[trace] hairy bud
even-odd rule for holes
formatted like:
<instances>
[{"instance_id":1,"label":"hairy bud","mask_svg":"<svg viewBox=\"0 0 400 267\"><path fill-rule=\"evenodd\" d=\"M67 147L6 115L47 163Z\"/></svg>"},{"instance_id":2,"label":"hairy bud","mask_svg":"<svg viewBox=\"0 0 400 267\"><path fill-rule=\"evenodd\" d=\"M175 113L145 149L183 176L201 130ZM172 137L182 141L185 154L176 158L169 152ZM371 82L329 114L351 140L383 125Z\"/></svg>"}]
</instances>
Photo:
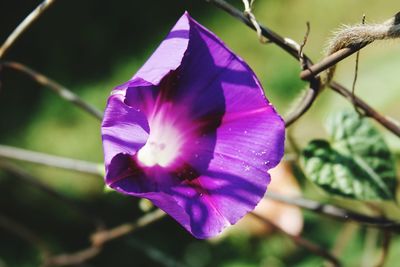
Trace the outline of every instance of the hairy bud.
<instances>
[{"instance_id":1,"label":"hairy bud","mask_svg":"<svg viewBox=\"0 0 400 267\"><path fill-rule=\"evenodd\" d=\"M353 47L364 46L373 42L377 40L384 40L398 38L400 37L400 12L395 15L395 16L388 20L380 24L367 24L345 25L340 29L338 31L334 32L334 36L329 40L328 45L326 51L327 56L328 56L344 48L349 47ZM334 66L327 70L326 74L325 83L329 83L332 79L335 71L335 66Z\"/></svg>"}]
</instances>

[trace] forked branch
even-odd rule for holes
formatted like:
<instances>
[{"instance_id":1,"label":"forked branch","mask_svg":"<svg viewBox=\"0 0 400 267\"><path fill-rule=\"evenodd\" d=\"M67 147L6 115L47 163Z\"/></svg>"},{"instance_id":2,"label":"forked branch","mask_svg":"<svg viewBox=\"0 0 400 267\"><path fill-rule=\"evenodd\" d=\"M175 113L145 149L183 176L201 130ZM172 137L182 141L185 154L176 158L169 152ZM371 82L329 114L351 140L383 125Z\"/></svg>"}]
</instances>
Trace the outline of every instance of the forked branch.
<instances>
[{"instance_id":1,"label":"forked branch","mask_svg":"<svg viewBox=\"0 0 400 267\"><path fill-rule=\"evenodd\" d=\"M297 60L301 60L298 55L300 46L292 40L281 36L267 27L265 27L258 23L260 26L262 35L288 53ZM359 98L355 96L355 105L362 110L372 118L394 134L400 137L400 126L393 122L387 119L382 115L364 102L361 102ZM286 125L289 126L304 114L311 106L315 100L321 88L313 88L312 83L310 87L296 109L286 120ZM223 0L206 0L241 21L249 27L256 30L252 22L240 11L225 1ZM347 48L340 47L336 53L334 52L320 69L325 69L330 67L336 63L361 49L362 47ZM400 12L396 16L386 23L392 23L390 38L398 37L400 34ZM341 91L343 96L350 91L343 86L336 82L332 82L328 85L337 92ZM312 60L303 53L303 59L306 66L305 71L313 66ZM306 75L308 81L314 80L314 84L321 80L315 80L317 75L314 72L313 75ZM352 98L348 100L352 103Z\"/></svg>"}]
</instances>

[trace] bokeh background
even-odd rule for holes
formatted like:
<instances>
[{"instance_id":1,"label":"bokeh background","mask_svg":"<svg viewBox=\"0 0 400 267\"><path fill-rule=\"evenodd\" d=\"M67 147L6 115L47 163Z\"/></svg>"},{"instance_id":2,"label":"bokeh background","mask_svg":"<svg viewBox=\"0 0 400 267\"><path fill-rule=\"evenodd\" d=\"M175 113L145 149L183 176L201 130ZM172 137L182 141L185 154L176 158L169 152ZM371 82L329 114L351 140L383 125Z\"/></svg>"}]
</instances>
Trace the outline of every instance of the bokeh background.
<instances>
[{"instance_id":1,"label":"bokeh background","mask_svg":"<svg viewBox=\"0 0 400 267\"><path fill-rule=\"evenodd\" d=\"M197 0L109 1L81 0L59 0L19 39L7 54L5 59L19 61L45 74L69 88L86 100L103 110L111 88L129 79L158 45L184 11L188 10L194 18L217 34L227 45L248 62L257 74L269 99L284 116L307 85L299 79L300 65L277 46L260 44L255 33L233 18L204 1ZM191 267L322 266L323 260L294 244L286 237L278 233L252 234L247 230L237 231L220 239L209 242L196 240L169 217L119 240L109 243L100 255L82 266L187 266ZM40 86L23 74L2 68L0 96L0 143L52 154L95 162L102 162L102 148L98 121ZM365 13L367 22L381 22L393 16L399 9L398 0L377 1L373 0L257 0L254 12L259 21L282 35L302 42L306 29L306 21L311 22L311 32L304 50L315 62L322 58L326 43L332 32L343 24L359 23ZM88 246L88 237L94 227L78 215L73 209L24 183L15 177L0 170L0 213L21 222L43 238L55 252L73 251ZM17 163L34 176L102 218L109 227L138 218L142 213L137 200L113 193L104 193L102 180L97 177L26 163ZM381 112L399 120L400 80L398 73L400 64L400 42L394 41L370 45L361 51L357 94ZM339 222L304 211L303 236L330 250L344 231L352 231L340 256L348 266L372 266L380 251L373 243L379 244L381 237L377 231ZM291 131L298 144L302 146L312 139L326 136L323 126L325 117L336 110L353 108L343 98L326 89L307 114L294 125ZM0 266L38 266L39 252L24 240L0 227ZM0 43L15 27L41 1L35 0L0 0ZM354 76L354 56L340 63L335 79L350 87ZM304 195L353 207L359 203L331 199L298 177ZM390 250L386 266L398 266L400 246L400 239L395 237ZM398 161L400 150L399 138L381 129ZM383 204L389 217L400 219L400 212L389 204ZM229 3L242 8L241 0L233 0Z\"/></svg>"}]
</instances>

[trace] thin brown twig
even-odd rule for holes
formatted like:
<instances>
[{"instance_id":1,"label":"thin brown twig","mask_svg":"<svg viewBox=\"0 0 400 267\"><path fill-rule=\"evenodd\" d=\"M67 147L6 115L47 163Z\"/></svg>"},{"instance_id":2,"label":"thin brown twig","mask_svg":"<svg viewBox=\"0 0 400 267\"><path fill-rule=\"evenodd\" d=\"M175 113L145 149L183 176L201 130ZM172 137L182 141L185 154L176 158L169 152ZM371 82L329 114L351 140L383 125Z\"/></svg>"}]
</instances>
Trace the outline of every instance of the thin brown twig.
<instances>
[{"instance_id":1,"label":"thin brown twig","mask_svg":"<svg viewBox=\"0 0 400 267\"><path fill-rule=\"evenodd\" d=\"M382 228L386 228L392 231L400 231L400 223L381 217L372 217L349 211L348 210L331 205L326 204L322 204L316 201L298 197L288 197L269 191L266 196L266 197L277 201L293 205L316 212L334 217L335 218L345 220L352 220L365 225L373 226ZM76 162L80 163L83 166L87 166L87 168L79 167L84 172L100 176L100 177L104 176L99 171L99 164L78 160L50 155L42 153L28 151L11 147L0 145L0 157L4 157L22 160L70 170L77 170L76 166ZM5 153L7 150L13 153Z\"/></svg>"},{"instance_id":2,"label":"thin brown twig","mask_svg":"<svg viewBox=\"0 0 400 267\"><path fill-rule=\"evenodd\" d=\"M67 254L69 253L52 256L51 256L46 259L42 265L42 267L59 266L66 266L77 265L81 264L90 259L95 257L96 256L101 252L102 248L98 247L91 246L89 247L73 253Z\"/></svg>"},{"instance_id":3,"label":"thin brown twig","mask_svg":"<svg viewBox=\"0 0 400 267\"><path fill-rule=\"evenodd\" d=\"M304 70L300 73L300 78L303 80L308 81L311 77L315 76L335 65L341 61L357 52L368 45L368 43L361 43L361 44L354 46L348 47L341 49L334 53L324 58L324 59L317 63Z\"/></svg>"},{"instance_id":4,"label":"thin brown twig","mask_svg":"<svg viewBox=\"0 0 400 267\"><path fill-rule=\"evenodd\" d=\"M48 264L63 265L77 264L95 256L100 252L103 244L109 241L127 234L139 227L146 225L148 223L154 221L151 219L142 225L138 220L138 224L126 224L109 230L105 230L97 233L92 236L92 246L86 249L70 254L65 254L53 257L49 259ZM340 266L340 263L331 255L314 244L295 236L290 237L297 243L306 247L317 254L322 256L333 262L336 266ZM316 94L311 94L306 97L304 102L308 103L301 106L300 110L304 110L304 112L296 115L293 120L294 121L302 115L311 105L315 99ZM54 81L48 80L43 83L43 78L32 70L26 67L25 73L35 75L30 75L38 82L49 86ZM287 39L284 39L285 45L291 46ZM297 51L301 56L302 52L302 47ZM256 26L252 20L253 27L259 31ZM101 112L99 116L97 113L96 117L101 118ZM67 95L66 99L72 102ZM58 83L55 87L61 87ZM308 59L304 62L311 62ZM287 126L291 124L291 119L288 124ZM62 92L57 92L62 96ZM299 57L300 61L303 57ZM318 87L321 85L318 82ZM291 49L287 49L289 52ZM307 66L307 63L304 64ZM158 218L153 219L157 220Z\"/></svg>"},{"instance_id":5,"label":"thin brown twig","mask_svg":"<svg viewBox=\"0 0 400 267\"><path fill-rule=\"evenodd\" d=\"M301 101L298 107L294 112L285 119L287 127L299 119L311 106L315 100L320 90L321 82L317 75L321 71L314 69L312 61L304 53L304 59L307 64L307 68L313 73L306 80L310 81L310 80L314 81ZM372 118L394 134L400 137L400 126L387 119L363 101L356 97L355 100L357 106L363 110L366 115ZM289 39L281 37L280 35L269 29L259 24L263 35L296 59L299 60L298 55L299 48ZM343 59L356 52L368 44L362 43L360 44L345 48L340 50L321 61L318 65L329 65L329 67L323 67L324 70L334 65ZM254 29L252 22L238 10L223 0L206 0L234 17L238 19L251 28ZM336 82L332 81L329 85L330 88L344 96L350 101L352 100L348 97L349 90L343 86Z\"/></svg>"},{"instance_id":6,"label":"thin brown twig","mask_svg":"<svg viewBox=\"0 0 400 267\"><path fill-rule=\"evenodd\" d=\"M311 107L316 99L320 91L321 85L321 80L319 79L315 79L311 81L310 80L310 85L299 102L293 110L286 116L285 121L285 125L287 129L289 127L305 114Z\"/></svg>"},{"instance_id":7,"label":"thin brown twig","mask_svg":"<svg viewBox=\"0 0 400 267\"><path fill-rule=\"evenodd\" d=\"M63 99L67 101L72 103L78 107L82 109L96 118L101 121L102 119L102 112L95 107L88 103L83 100L69 89L65 87L53 80L40 73L25 65L18 62L8 61L0 61L0 65L23 73L27 75L38 83L50 89L59 95Z\"/></svg>"},{"instance_id":8,"label":"thin brown twig","mask_svg":"<svg viewBox=\"0 0 400 267\"><path fill-rule=\"evenodd\" d=\"M383 267L385 264L389 251L391 240L392 234L388 231L384 231L383 234L382 251L378 262L376 265L376 267Z\"/></svg>"},{"instance_id":9,"label":"thin brown twig","mask_svg":"<svg viewBox=\"0 0 400 267\"><path fill-rule=\"evenodd\" d=\"M361 111L358 108L356 104L355 106L355 90L358 77L359 61L360 55L360 51L357 51L356 56L355 66L353 83L352 84L352 90L351 88L352 96L352 101L355 111L361 116L363 115ZM365 21L366 17L364 13L362 20L362 24L365 24Z\"/></svg>"},{"instance_id":10,"label":"thin brown twig","mask_svg":"<svg viewBox=\"0 0 400 267\"><path fill-rule=\"evenodd\" d=\"M305 114L313 104L321 89L321 79L313 77L315 78L309 80L309 88L305 91L303 96L299 102L286 118L285 121L286 129L292 124L298 120L301 116ZM298 53L298 59L300 63L302 69L308 69L312 63L305 55L303 51L308 39L310 31L310 24L308 21L306 24L307 27L302 44L299 46Z\"/></svg>"},{"instance_id":11,"label":"thin brown twig","mask_svg":"<svg viewBox=\"0 0 400 267\"><path fill-rule=\"evenodd\" d=\"M301 68L303 69L307 69L308 67L304 59L304 55L303 51L305 46L306 46L310 32L311 28L310 26L310 22L308 20L306 23L306 32L304 36L303 41L300 46L298 57L301 64Z\"/></svg>"},{"instance_id":12,"label":"thin brown twig","mask_svg":"<svg viewBox=\"0 0 400 267\"><path fill-rule=\"evenodd\" d=\"M162 211L158 209L154 211L146 214L133 223L126 223L111 229L101 230L97 231L90 237L90 241L91 245L84 249L72 253L68 253L52 256L45 261L44 266L64 266L75 265L80 264L98 255L102 251L104 244L111 241L131 233L160 219L166 214Z\"/></svg>"},{"instance_id":13,"label":"thin brown twig","mask_svg":"<svg viewBox=\"0 0 400 267\"><path fill-rule=\"evenodd\" d=\"M364 240L363 245L362 254L360 258L360 266L372 266L376 255L376 247L377 241L379 237L379 230L375 229L368 228L365 232Z\"/></svg>"},{"instance_id":14,"label":"thin brown twig","mask_svg":"<svg viewBox=\"0 0 400 267\"><path fill-rule=\"evenodd\" d=\"M287 52L296 59L298 59L298 53L300 45L299 45L292 40L281 36L275 32L268 28L259 24L260 26L262 35L269 40ZM242 12L223 0L205 0L211 3L217 7L223 10L234 17L238 19L248 26L254 30L256 30L253 24ZM306 55L304 59L308 62L312 62Z\"/></svg>"},{"instance_id":15,"label":"thin brown twig","mask_svg":"<svg viewBox=\"0 0 400 267\"><path fill-rule=\"evenodd\" d=\"M5 41L0 48L0 58L2 58L6 52L12 45L21 35L21 34L31 26L34 21L38 19L41 14L55 1L53 0L45 0L40 4L21 22L8 37Z\"/></svg>"},{"instance_id":16,"label":"thin brown twig","mask_svg":"<svg viewBox=\"0 0 400 267\"><path fill-rule=\"evenodd\" d=\"M67 255L67 254L56 256L51 258L47 263L61 265L67 265L80 263L96 255L101 251L101 247L104 243L129 233L140 227L144 226L158 219L160 215L148 217L144 217L134 224L127 224L108 230L104 230L93 235L92 238L92 246L79 252ZM101 112L96 111L86 107L86 103L82 101L74 95L71 95L70 91L58 84L53 81L21 64L13 62L6 62L3 65L22 71L34 78L37 82L50 87L65 99L74 103L97 117L101 119ZM339 264L332 255L326 253L308 241L295 236L291 236L295 242L299 243L305 246L324 257L333 262L339 266ZM314 95L309 96L304 99L310 104L302 105L302 110L307 110L315 99ZM284 49L287 51L292 51L293 46L289 45L286 39L284 39L285 46L292 48ZM4 54L5 50L11 45L5 45L0 51L0 57ZM14 41L24 29L23 27L14 39ZM296 115L293 121L300 117L303 113L299 115ZM259 31L256 26L252 20L253 26ZM312 61L308 60L304 61L309 63ZM43 2L53 2L49 0ZM264 32L262 28L260 32ZM287 123L288 126L291 123Z\"/></svg>"},{"instance_id":17,"label":"thin brown twig","mask_svg":"<svg viewBox=\"0 0 400 267\"><path fill-rule=\"evenodd\" d=\"M347 99L351 102L354 100L354 104L363 111L365 116L372 118L382 125L383 126L388 130L397 136L400 137L400 126L393 121L389 119L382 115L360 98L355 95L353 99L353 97L351 91L350 91L343 86L338 83L333 81L329 85L329 87Z\"/></svg>"},{"instance_id":18,"label":"thin brown twig","mask_svg":"<svg viewBox=\"0 0 400 267\"><path fill-rule=\"evenodd\" d=\"M287 204L296 206L316 213L326 215L339 220L349 221L353 221L366 226L386 229L392 231L396 232L400 232L400 222L394 221L381 216L377 217L370 216L348 210L334 205L321 203L317 201L305 198L299 197L290 197L280 194L274 192L269 190L265 197L269 199Z\"/></svg>"},{"instance_id":19,"label":"thin brown twig","mask_svg":"<svg viewBox=\"0 0 400 267\"><path fill-rule=\"evenodd\" d=\"M320 72L325 71L327 75L325 83L329 83L333 77L336 63L348 57L361 49L377 40L385 40L399 38L400 36L400 12L393 17L383 23L366 25L363 23L360 25L345 27L341 30L337 32L335 36L331 41L328 47L328 56L319 63L302 72L300 76L303 80L307 80L313 76L317 76Z\"/></svg>"},{"instance_id":20,"label":"thin brown twig","mask_svg":"<svg viewBox=\"0 0 400 267\"><path fill-rule=\"evenodd\" d=\"M390 229L392 231L400 231L400 222L398 222L381 217L372 217L349 211L345 209L337 207L333 205L323 204L313 200L297 197L289 197L269 191L266 196L266 197L277 201L296 206L316 212L334 217L338 219L347 220L352 220L360 223L366 225ZM47 165L49 166L71 170L84 172L102 177L103 176L98 167L100 164L79 160L45 154L2 145L0 145L0 158L2 157ZM77 162L81 167L77 168Z\"/></svg>"},{"instance_id":21,"label":"thin brown twig","mask_svg":"<svg viewBox=\"0 0 400 267\"><path fill-rule=\"evenodd\" d=\"M285 118L285 124L287 128L296 121L311 107L317 96L320 90L321 86L321 82L320 77L313 76L309 79L310 85L305 94L298 104L296 108ZM296 59L300 61L299 54L301 49L301 45L289 38L285 38L276 33L270 29L266 27L261 25L257 22L261 30L261 34L271 42L275 44L287 52ZM252 21L246 16L241 12L223 0L206 0L236 18L240 20L252 29L257 31L257 29ZM312 61L304 54L303 55L302 59L304 62L304 67L307 68L313 65Z\"/></svg>"},{"instance_id":22,"label":"thin brown twig","mask_svg":"<svg viewBox=\"0 0 400 267\"><path fill-rule=\"evenodd\" d=\"M357 231L359 229L359 225L353 222L349 222L351 223L344 223L336 239L332 250L331 253L337 257L339 257L346 248L349 242L353 239L354 235Z\"/></svg>"},{"instance_id":23,"label":"thin brown twig","mask_svg":"<svg viewBox=\"0 0 400 267\"><path fill-rule=\"evenodd\" d=\"M352 102L355 110L360 116L363 115L355 103L355 97L356 97L355 93L356 83L357 83L358 75L359 63L360 51L358 51L356 55L356 60L355 67L354 78L353 80L351 92L352 96Z\"/></svg>"},{"instance_id":24,"label":"thin brown twig","mask_svg":"<svg viewBox=\"0 0 400 267\"><path fill-rule=\"evenodd\" d=\"M245 7L244 12L244 13L252 23L257 33L258 38L261 43L268 43L268 39L267 39L262 35L262 31L260 26L257 21L255 16L252 12L252 7L255 0L242 0L243 3Z\"/></svg>"},{"instance_id":25,"label":"thin brown twig","mask_svg":"<svg viewBox=\"0 0 400 267\"><path fill-rule=\"evenodd\" d=\"M338 267L342 266L339 260L333 255L331 253L320 246L306 239L305 239L298 235L294 235L287 232L283 229L269 220L263 217L256 213L252 212L249 214L256 218L262 222L271 226L276 230L281 233L288 237L296 244L306 249L314 254L323 258L333 264L333 266Z\"/></svg>"},{"instance_id":26,"label":"thin brown twig","mask_svg":"<svg viewBox=\"0 0 400 267\"><path fill-rule=\"evenodd\" d=\"M297 197L289 197L269 191L266 196L266 197L277 201L296 206L325 215L328 215L337 219L354 221L364 225L382 228L392 231L400 232L400 223L381 217L372 217L364 215L331 205L327 204L323 204L313 200ZM97 255L101 250L102 244L119 237L125 235L158 219L162 215L160 214L147 217L145 217L134 224L124 224L109 230L103 230L94 234L91 239L92 243L92 246L86 249L70 254L65 254L53 257L49 262L57 266L79 263ZM46 161L46 165L56 162L56 167L66 168L72 160L67 158L56 157L56 161ZM55 157L50 155L39 153L41 159L52 159ZM98 166L97 164L80 161L86 165ZM24 155L33 155L29 153L37 153L24 150L23 149ZM18 156L18 159L23 159L31 161L31 157L22 157ZM34 161L44 163L37 159ZM99 173L91 173L95 174L99 175ZM69 162L67 164L63 161ZM19 153L21 151L17 149Z\"/></svg>"},{"instance_id":27,"label":"thin brown twig","mask_svg":"<svg viewBox=\"0 0 400 267\"><path fill-rule=\"evenodd\" d=\"M5 158L24 161L53 167L60 168L73 171L103 176L102 165L81 160L67 158L28 150L4 145L0 145L0 158Z\"/></svg>"},{"instance_id":28,"label":"thin brown twig","mask_svg":"<svg viewBox=\"0 0 400 267\"><path fill-rule=\"evenodd\" d=\"M91 236L91 240L94 245L99 246L109 241L120 237L130 233L142 227L146 226L155 221L162 218L166 215L162 210L158 209L139 218L135 223L129 223L123 224L114 228L107 230L100 231Z\"/></svg>"}]
</instances>

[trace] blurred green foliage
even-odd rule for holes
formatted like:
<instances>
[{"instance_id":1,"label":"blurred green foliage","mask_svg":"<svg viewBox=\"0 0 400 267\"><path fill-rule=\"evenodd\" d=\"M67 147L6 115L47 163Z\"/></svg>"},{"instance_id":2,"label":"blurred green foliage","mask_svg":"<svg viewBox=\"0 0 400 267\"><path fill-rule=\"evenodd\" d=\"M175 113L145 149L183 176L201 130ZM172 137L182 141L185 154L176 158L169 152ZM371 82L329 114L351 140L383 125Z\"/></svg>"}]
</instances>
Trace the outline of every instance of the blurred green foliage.
<instances>
[{"instance_id":1,"label":"blurred green foliage","mask_svg":"<svg viewBox=\"0 0 400 267\"><path fill-rule=\"evenodd\" d=\"M65 85L102 110L110 90L130 78L152 52L184 10L188 10L194 18L213 31L254 69L265 88L267 95L281 113L287 113L306 85L298 79L300 68L298 63L274 45L260 45L254 32L236 20L204 1L195 0L113 1L75 0L63 1L59 0L20 38L5 59L23 62ZM211 266L236 267L321 266L324 261L278 234L262 237L234 235L218 242L196 241L170 218L166 218L118 241L110 242L100 255L83 266ZM0 110L0 133L1 143L78 159L102 162L102 152L99 129L99 122L35 83L22 74L5 69L1 71ZM399 6L397 0L378 1L374 0L335 1L307 0L258 0L255 5L255 14L260 21L274 30L299 42L303 41L306 20L311 22L311 32L304 51L316 61L322 58L326 40L334 29L345 23L359 23L364 13L368 22L383 21L395 14ZM55 252L73 251L88 246L88 236L94 230L91 222L84 220L71 208L22 182L12 175L0 173L0 212L24 224L44 238ZM138 200L112 193L104 195L102 180L95 177L39 166L23 164L29 172L60 192L72 198L82 206L104 219L109 227L140 217ZM397 42L369 46L361 52L359 79L356 92L382 113L400 120L398 105L400 97L400 80L397 74L400 60L400 47ZM300 145L304 145L311 139L324 137L323 120L331 111L352 106L332 92L325 91L308 113L294 126L293 134ZM38 252L29 244L7 231L0 229L0 266L36 267L39 260ZM304 236L330 250L345 227L343 223L305 212ZM36 0L18 1L5 0L0 2L0 40L4 40L21 19L41 1ZM372 235L365 228L356 227L340 255L347 266L360 266L366 256L365 247ZM354 59L350 58L341 63L336 78L350 86L354 75ZM304 190L305 194L361 209L366 208L359 203L332 200L306 183ZM398 266L400 239L396 238L389 252L387 266ZM390 147L399 155L400 143L397 138L383 130ZM388 217L400 218L399 212L392 206L384 206ZM241 0L229 1L241 9ZM374 248L371 253L376 256L378 248Z\"/></svg>"}]
</instances>

